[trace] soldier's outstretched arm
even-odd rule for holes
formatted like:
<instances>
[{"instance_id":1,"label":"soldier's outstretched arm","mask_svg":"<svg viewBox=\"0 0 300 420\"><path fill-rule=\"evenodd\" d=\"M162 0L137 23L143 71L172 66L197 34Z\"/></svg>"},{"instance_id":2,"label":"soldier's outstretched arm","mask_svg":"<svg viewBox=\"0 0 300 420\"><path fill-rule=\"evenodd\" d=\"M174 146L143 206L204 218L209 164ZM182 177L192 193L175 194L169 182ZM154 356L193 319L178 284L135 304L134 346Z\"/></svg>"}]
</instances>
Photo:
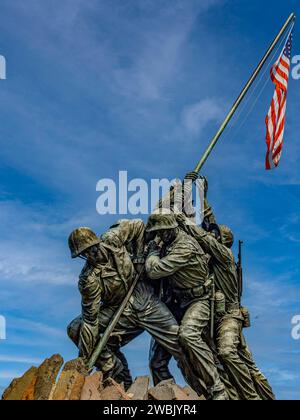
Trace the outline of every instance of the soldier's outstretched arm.
<instances>
[{"instance_id":1,"label":"soldier's outstretched arm","mask_svg":"<svg viewBox=\"0 0 300 420\"><path fill-rule=\"evenodd\" d=\"M202 178L204 181L204 207L203 212L204 222L206 222L209 226L209 224L216 223L216 219L211 205L209 204L207 196L208 194L208 183L207 178L203 177Z\"/></svg>"},{"instance_id":2,"label":"soldier's outstretched arm","mask_svg":"<svg viewBox=\"0 0 300 420\"><path fill-rule=\"evenodd\" d=\"M119 248L129 242L135 241L137 248L137 253L143 253L143 243L145 228L144 222L141 219L125 220L126 219L118 221L116 225L112 226L106 233L102 235L102 239L108 244Z\"/></svg>"},{"instance_id":3,"label":"soldier's outstretched arm","mask_svg":"<svg viewBox=\"0 0 300 420\"><path fill-rule=\"evenodd\" d=\"M205 197L204 202L204 221L205 219L208 223L209 224L216 223L216 219L212 208L208 201L207 197Z\"/></svg>"},{"instance_id":4,"label":"soldier's outstretched arm","mask_svg":"<svg viewBox=\"0 0 300 420\"><path fill-rule=\"evenodd\" d=\"M186 232L195 238L204 251L212 256L217 260L222 263L226 264L232 262L232 254L230 250L226 246L222 244L216 239L212 235L208 234L205 230L200 227L195 225L196 226L186 226L185 228Z\"/></svg>"},{"instance_id":5,"label":"soldier's outstretched arm","mask_svg":"<svg viewBox=\"0 0 300 420\"><path fill-rule=\"evenodd\" d=\"M156 255L152 255L147 258L146 263L146 271L150 279L159 279L171 276L188 264L190 259L192 255L190 250L183 245L179 247L166 256L162 258Z\"/></svg>"}]
</instances>

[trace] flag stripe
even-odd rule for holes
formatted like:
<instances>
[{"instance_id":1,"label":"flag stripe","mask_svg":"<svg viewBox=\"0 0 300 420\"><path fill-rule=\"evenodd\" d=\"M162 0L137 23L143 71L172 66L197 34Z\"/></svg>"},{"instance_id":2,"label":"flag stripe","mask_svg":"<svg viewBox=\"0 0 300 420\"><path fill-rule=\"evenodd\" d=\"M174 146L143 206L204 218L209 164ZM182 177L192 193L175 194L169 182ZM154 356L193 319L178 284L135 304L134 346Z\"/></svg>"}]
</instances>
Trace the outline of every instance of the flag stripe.
<instances>
[{"instance_id":1,"label":"flag stripe","mask_svg":"<svg viewBox=\"0 0 300 420\"><path fill-rule=\"evenodd\" d=\"M291 30L282 53L276 62L272 67L270 73L271 79L275 86L275 91L272 100L271 105L266 118L266 127L267 131L266 136L267 151L266 158L266 169L268 170L278 166L282 153L284 138L286 115L286 103L291 60L292 30Z\"/></svg>"}]
</instances>

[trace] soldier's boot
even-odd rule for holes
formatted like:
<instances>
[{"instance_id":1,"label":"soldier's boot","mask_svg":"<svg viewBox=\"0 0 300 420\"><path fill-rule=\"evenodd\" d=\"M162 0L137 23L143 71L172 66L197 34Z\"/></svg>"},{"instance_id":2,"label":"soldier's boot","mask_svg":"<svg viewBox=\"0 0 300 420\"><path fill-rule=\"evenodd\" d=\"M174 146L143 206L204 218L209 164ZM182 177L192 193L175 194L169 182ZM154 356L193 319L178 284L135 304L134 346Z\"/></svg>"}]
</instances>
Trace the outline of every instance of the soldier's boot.
<instances>
[{"instance_id":1,"label":"soldier's boot","mask_svg":"<svg viewBox=\"0 0 300 420\"><path fill-rule=\"evenodd\" d=\"M117 358L122 362L123 368L122 370L115 379L117 383L123 383L125 390L127 391L133 383L133 379L130 371L129 368L127 360L124 354L119 350L116 353Z\"/></svg>"},{"instance_id":2,"label":"soldier's boot","mask_svg":"<svg viewBox=\"0 0 300 420\"><path fill-rule=\"evenodd\" d=\"M225 389L224 390L218 391L213 391L212 393L212 397L211 399L215 401L218 400L229 400L229 398Z\"/></svg>"},{"instance_id":3,"label":"soldier's boot","mask_svg":"<svg viewBox=\"0 0 300 420\"><path fill-rule=\"evenodd\" d=\"M125 391L126 391L130 388L133 383L133 381L132 377L128 371L124 368L118 375L113 377L113 378L117 383L122 384L123 384Z\"/></svg>"},{"instance_id":4,"label":"soldier's boot","mask_svg":"<svg viewBox=\"0 0 300 420\"><path fill-rule=\"evenodd\" d=\"M154 386L158 385L162 381L174 379L174 378L169 369L167 366L152 366L154 365L150 366L150 370L153 381Z\"/></svg>"},{"instance_id":5,"label":"soldier's boot","mask_svg":"<svg viewBox=\"0 0 300 420\"><path fill-rule=\"evenodd\" d=\"M219 364L218 366L218 370L220 377L221 380L225 387L227 395L229 400L239 400L241 399L237 391L237 390L231 382L228 376L221 366Z\"/></svg>"},{"instance_id":6,"label":"soldier's boot","mask_svg":"<svg viewBox=\"0 0 300 420\"><path fill-rule=\"evenodd\" d=\"M154 385L155 386L161 382L165 380L174 379L169 369L169 365L172 355L156 341L152 338L151 345L149 355L149 366Z\"/></svg>"},{"instance_id":7,"label":"soldier's boot","mask_svg":"<svg viewBox=\"0 0 300 420\"><path fill-rule=\"evenodd\" d=\"M225 367L228 372L240 395L243 400L261 400L255 388L252 378L248 369L240 360L237 353L229 351L229 349L224 348L220 350L220 357L223 362Z\"/></svg>"},{"instance_id":8,"label":"soldier's boot","mask_svg":"<svg viewBox=\"0 0 300 420\"><path fill-rule=\"evenodd\" d=\"M109 351L104 350L101 354L94 366L103 373L103 379L104 383L109 377L117 381L115 382L122 383L121 378L120 376L124 368L122 361L114 354Z\"/></svg>"},{"instance_id":9,"label":"soldier's boot","mask_svg":"<svg viewBox=\"0 0 300 420\"><path fill-rule=\"evenodd\" d=\"M129 389L133 382L126 358L123 353L119 350L113 351L107 348L107 349L103 351L101 355L98 359L96 363L96 367L103 372L103 382L109 378L113 378L117 383L124 385L125 390Z\"/></svg>"},{"instance_id":10,"label":"soldier's boot","mask_svg":"<svg viewBox=\"0 0 300 420\"><path fill-rule=\"evenodd\" d=\"M209 397L208 399L216 401L217 400L229 400L229 396L226 390L224 383L220 380L218 380L212 387L208 388Z\"/></svg>"},{"instance_id":11,"label":"soldier's boot","mask_svg":"<svg viewBox=\"0 0 300 420\"><path fill-rule=\"evenodd\" d=\"M218 326L217 345L218 351L218 355L231 381L235 386L242 400L261 400L255 388L249 369L245 363L239 349L241 334L241 321L232 317L223 319Z\"/></svg>"},{"instance_id":12,"label":"soldier's boot","mask_svg":"<svg viewBox=\"0 0 300 420\"><path fill-rule=\"evenodd\" d=\"M239 350L239 354L241 358L245 364L248 368L256 390L258 394L262 400L275 400L276 398L270 385L267 379L259 369L256 364L254 360L253 356L247 344L243 333L241 333L241 342Z\"/></svg>"}]
</instances>

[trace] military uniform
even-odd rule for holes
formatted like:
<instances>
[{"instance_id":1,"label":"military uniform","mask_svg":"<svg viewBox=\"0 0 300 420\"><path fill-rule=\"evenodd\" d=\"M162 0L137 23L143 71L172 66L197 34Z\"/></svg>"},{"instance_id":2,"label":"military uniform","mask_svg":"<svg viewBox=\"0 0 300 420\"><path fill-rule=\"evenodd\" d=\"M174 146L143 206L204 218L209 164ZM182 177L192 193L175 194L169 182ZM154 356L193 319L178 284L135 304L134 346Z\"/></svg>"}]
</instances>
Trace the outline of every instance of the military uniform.
<instances>
[{"instance_id":1,"label":"military uniform","mask_svg":"<svg viewBox=\"0 0 300 420\"><path fill-rule=\"evenodd\" d=\"M173 377L169 369L169 364L172 358L172 355L153 339L150 346L149 357L150 370L152 375L153 381L155 385L164 380L172 379ZM227 373L224 369L219 360L215 343L210 337L208 329L205 333L205 340L207 343L213 354L216 367L221 380L225 387L228 396L230 400L239 400L240 398L236 389L232 383L231 383ZM162 300L170 310L179 324L181 324L184 313L180 307L172 292L172 282L167 278L163 281L161 297ZM202 393L207 396L205 383L201 380Z\"/></svg>"},{"instance_id":2,"label":"military uniform","mask_svg":"<svg viewBox=\"0 0 300 420\"><path fill-rule=\"evenodd\" d=\"M186 176L184 182L177 181L171 189L158 204L155 209L153 214L159 213L168 210L177 216L184 213L184 220L191 224L196 224L196 215L193 203L192 188L194 180L198 179L198 175L191 173ZM154 340L152 338L149 354L149 360L150 368L154 384L158 384L162 380L172 379L173 377L169 369L169 364L172 356ZM185 312L180 309L173 292L173 283L166 278L161 281L161 287L156 290L162 300L167 306L175 317L180 325ZM218 370L221 380L225 386L228 397L233 400L239 399L238 393L228 378L228 376L221 365L217 357L214 343L209 338L207 333L205 338L213 352L215 360L215 364ZM201 202L204 197L204 183L198 182L197 187ZM206 386L202 380L202 391L205 395Z\"/></svg>"},{"instance_id":3,"label":"military uniform","mask_svg":"<svg viewBox=\"0 0 300 420\"><path fill-rule=\"evenodd\" d=\"M265 399L273 399L275 398L271 388L267 380L254 363L251 353L243 339L241 341L244 318L240 308L239 297L239 291L236 267L233 254L230 248L233 242L233 237L229 229L223 226L220 227L221 239L222 244L215 238L203 229L195 225L188 223L181 225L186 232L196 239L199 244L212 258L210 264L214 277L216 289L224 294L226 302L225 314L216 318L216 337L218 354L228 374L238 391L241 398L246 400ZM205 199L205 216L209 223L215 223L215 219L211 208Z\"/></svg>"},{"instance_id":4,"label":"military uniform","mask_svg":"<svg viewBox=\"0 0 300 420\"><path fill-rule=\"evenodd\" d=\"M125 297L134 280L136 273L132 258L134 257L137 264L141 263L141 258L143 246L144 226L142 220L121 221L106 233L98 244L102 258L101 264L91 264L88 260L82 271L79 281L79 289L82 296L82 315L72 322L68 329L69 337L79 346L80 356L88 360L101 333L105 331L117 309ZM135 289L116 327L109 340L107 348L99 358L96 365L110 376L117 376L123 373L129 386L130 378L126 360L120 349L145 331L149 332L161 346L173 355L183 370L183 375L187 374L188 368L185 364L184 355L180 348L178 337L178 324L169 310L154 294L149 283L141 279ZM69 241L72 247L72 235ZM133 255L128 252L129 248Z\"/></svg>"},{"instance_id":5,"label":"military uniform","mask_svg":"<svg viewBox=\"0 0 300 420\"><path fill-rule=\"evenodd\" d=\"M166 249L162 257L157 254L151 255L146 259L146 270L149 278L156 280L168 278L172 285L172 293L178 303L182 319L179 331L179 339L180 343L186 352L197 375L203 382L212 394L224 393L224 386L221 381L216 368L211 350L203 338L205 330L209 324L210 316L210 311L209 292L206 288L208 277L208 262L205 254L197 242L193 238L182 231L176 228L176 237ZM161 215L152 215L149 220L148 227L148 231L151 231L150 226L160 219ZM172 215L170 215L169 219L172 219Z\"/></svg>"}]
</instances>

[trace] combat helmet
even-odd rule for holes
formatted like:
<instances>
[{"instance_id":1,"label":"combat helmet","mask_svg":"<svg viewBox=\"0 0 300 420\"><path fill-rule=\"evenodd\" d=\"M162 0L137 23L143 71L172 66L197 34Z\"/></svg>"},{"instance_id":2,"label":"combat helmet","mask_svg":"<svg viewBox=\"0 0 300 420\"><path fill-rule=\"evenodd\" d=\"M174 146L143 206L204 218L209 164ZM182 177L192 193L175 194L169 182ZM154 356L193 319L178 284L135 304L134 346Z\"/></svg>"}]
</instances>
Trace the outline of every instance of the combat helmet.
<instances>
[{"instance_id":1,"label":"combat helmet","mask_svg":"<svg viewBox=\"0 0 300 420\"><path fill-rule=\"evenodd\" d=\"M178 227L178 223L174 214L167 210L161 209L159 209L154 212L149 218L146 228L146 232L148 233L155 232L161 230L168 230L173 229Z\"/></svg>"},{"instance_id":2,"label":"combat helmet","mask_svg":"<svg viewBox=\"0 0 300 420\"><path fill-rule=\"evenodd\" d=\"M71 253L72 258L76 258L82 253L89 248L100 243L100 239L97 236L90 228L82 227L75 230L70 234L68 242Z\"/></svg>"},{"instance_id":3,"label":"combat helmet","mask_svg":"<svg viewBox=\"0 0 300 420\"><path fill-rule=\"evenodd\" d=\"M233 233L229 227L225 225L218 225L213 223L213 224L210 225L209 230L210 231L217 229L219 232L221 239L221 243L226 246L226 247L231 248L234 242L234 237Z\"/></svg>"}]
</instances>

